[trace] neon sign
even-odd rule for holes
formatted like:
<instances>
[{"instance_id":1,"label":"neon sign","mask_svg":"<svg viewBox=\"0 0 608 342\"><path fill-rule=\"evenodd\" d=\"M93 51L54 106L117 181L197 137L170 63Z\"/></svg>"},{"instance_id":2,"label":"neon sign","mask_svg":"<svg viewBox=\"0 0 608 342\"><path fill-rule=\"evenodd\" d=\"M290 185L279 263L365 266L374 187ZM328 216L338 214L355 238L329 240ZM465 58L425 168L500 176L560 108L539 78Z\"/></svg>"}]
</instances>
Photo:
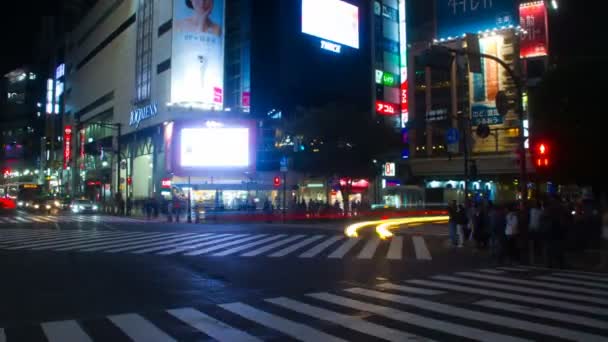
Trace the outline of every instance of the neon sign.
<instances>
[{"instance_id":1,"label":"neon sign","mask_svg":"<svg viewBox=\"0 0 608 342\"><path fill-rule=\"evenodd\" d=\"M322 40L321 43L321 48L335 53L341 53L341 45L340 45Z\"/></svg>"},{"instance_id":2,"label":"neon sign","mask_svg":"<svg viewBox=\"0 0 608 342\"><path fill-rule=\"evenodd\" d=\"M64 134L63 138L64 142L64 148L63 169L67 169L71 157L72 151L71 141L72 137L72 127L70 126L65 126L64 130Z\"/></svg>"},{"instance_id":3,"label":"neon sign","mask_svg":"<svg viewBox=\"0 0 608 342\"><path fill-rule=\"evenodd\" d=\"M393 115L397 114L397 110L398 110L396 105L382 101L376 101L376 112L382 115Z\"/></svg>"}]
</instances>

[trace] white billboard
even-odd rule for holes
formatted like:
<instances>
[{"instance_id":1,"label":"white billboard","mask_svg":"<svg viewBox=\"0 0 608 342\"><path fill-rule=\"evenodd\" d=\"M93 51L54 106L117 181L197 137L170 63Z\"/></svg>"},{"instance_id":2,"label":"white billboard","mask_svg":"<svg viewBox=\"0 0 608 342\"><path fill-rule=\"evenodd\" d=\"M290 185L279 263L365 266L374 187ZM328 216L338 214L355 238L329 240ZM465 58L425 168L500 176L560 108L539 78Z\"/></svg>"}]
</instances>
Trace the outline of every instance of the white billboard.
<instances>
[{"instance_id":1,"label":"white billboard","mask_svg":"<svg viewBox=\"0 0 608 342\"><path fill-rule=\"evenodd\" d=\"M226 128L218 127L216 128L185 128L181 130L180 151L181 167L217 167L221 168L232 167L248 167L250 164L250 151L249 128Z\"/></svg>"},{"instance_id":2,"label":"white billboard","mask_svg":"<svg viewBox=\"0 0 608 342\"><path fill-rule=\"evenodd\" d=\"M359 11L358 7L340 0L302 0L302 32L314 36L358 49L359 47Z\"/></svg>"},{"instance_id":3,"label":"white billboard","mask_svg":"<svg viewBox=\"0 0 608 342\"><path fill-rule=\"evenodd\" d=\"M173 33L171 71L171 102L176 104L195 105L200 108L209 108L222 109L224 93L224 14L225 8L224 0L174 0L173 17Z\"/></svg>"}]
</instances>

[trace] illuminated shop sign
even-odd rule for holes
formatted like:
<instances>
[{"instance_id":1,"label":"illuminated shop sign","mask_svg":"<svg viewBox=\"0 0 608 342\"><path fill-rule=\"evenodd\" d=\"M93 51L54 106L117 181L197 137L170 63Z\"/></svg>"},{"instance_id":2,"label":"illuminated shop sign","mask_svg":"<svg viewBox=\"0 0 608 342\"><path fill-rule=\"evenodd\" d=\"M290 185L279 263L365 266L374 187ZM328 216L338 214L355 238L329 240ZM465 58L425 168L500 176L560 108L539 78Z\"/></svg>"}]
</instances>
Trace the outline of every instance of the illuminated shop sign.
<instances>
[{"instance_id":1,"label":"illuminated shop sign","mask_svg":"<svg viewBox=\"0 0 608 342\"><path fill-rule=\"evenodd\" d=\"M322 40L321 43L321 48L335 53L341 53L341 45L325 41Z\"/></svg>"},{"instance_id":2,"label":"illuminated shop sign","mask_svg":"<svg viewBox=\"0 0 608 342\"><path fill-rule=\"evenodd\" d=\"M378 114L385 115L393 115L397 114L398 108L397 110L397 105L390 103L382 101L376 101L376 111Z\"/></svg>"},{"instance_id":3,"label":"illuminated shop sign","mask_svg":"<svg viewBox=\"0 0 608 342\"><path fill-rule=\"evenodd\" d=\"M545 4L543 1L535 1L537 2L525 3L520 4L520 21L523 32L520 42L520 57L525 58L545 56L548 54L548 40L547 17L547 12Z\"/></svg>"},{"instance_id":4,"label":"illuminated shop sign","mask_svg":"<svg viewBox=\"0 0 608 342\"><path fill-rule=\"evenodd\" d=\"M72 152L72 147L71 143L72 135L72 127L70 126L65 126L64 131L63 141L64 143L64 148L63 169L67 169L68 166L71 158Z\"/></svg>"},{"instance_id":5,"label":"illuminated shop sign","mask_svg":"<svg viewBox=\"0 0 608 342\"><path fill-rule=\"evenodd\" d=\"M158 107L156 103L153 103L140 108L137 108L130 112L130 117L129 126L135 127L135 128L139 127L140 123L151 118L155 117L158 113Z\"/></svg>"}]
</instances>

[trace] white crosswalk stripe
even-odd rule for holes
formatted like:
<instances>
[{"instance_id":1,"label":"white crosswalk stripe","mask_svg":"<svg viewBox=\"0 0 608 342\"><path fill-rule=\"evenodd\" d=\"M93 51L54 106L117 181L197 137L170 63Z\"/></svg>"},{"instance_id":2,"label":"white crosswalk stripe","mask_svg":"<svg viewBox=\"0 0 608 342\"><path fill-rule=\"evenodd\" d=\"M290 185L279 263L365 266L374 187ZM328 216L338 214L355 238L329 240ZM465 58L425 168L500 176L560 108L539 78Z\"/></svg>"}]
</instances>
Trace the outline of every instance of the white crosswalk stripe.
<instances>
[{"instance_id":1,"label":"white crosswalk stripe","mask_svg":"<svg viewBox=\"0 0 608 342\"><path fill-rule=\"evenodd\" d=\"M377 237L348 239L341 235L332 236L323 234L310 235L304 234L239 234L206 232L206 233L165 232L153 231L147 232L137 231L85 229L70 230L60 229L25 229L0 230L0 249L68 252L92 252L173 255L177 254L188 256L210 255L216 257L236 256L243 257L261 257L276 258L297 257L305 259L318 258L359 260L370 260L376 258L392 260L404 260L408 258L404 249L404 244L410 244L414 236L395 236L391 241L384 242ZM429 257L422 258L430 260L430 251Z\"/></svg>"},{"instance_id":2,"label":"white crosswalk stripe","mask_svg":"<svg viewBox=\"0 0 608 342\"><path fill-rule=\"evenodd\" d=\"M426 260L431 260L432 258L425 241L423 237L419 236L413 236L412 240L414 244L414 248L417 259Z\"/></svg>"},{"instance_id":3,"label":"white crosswalk stripe","mask_svg":"<svg viewBox=\"0 0 608 342\"><path fill-rule=\"evenodd\" d=\"M355 287L329 292L305 293L296 297L254 298L248 301L198 307L175 308L163 312L175 318L169 321L158 314L125 313L96 319L106 320L132 341L162 341L205 340L258 342L266 339L281 340L287 337L301 341L335 341L379 339L389 341L422 341L463 339L490 342L547 340L608 341L608 314L603 310L586 311L582 314L573 313L577 309L567 300L544 300L545 295L521 296L510 293L483 289L485 284L452 285L452 281L439 278L453 275L449 273L424 280L381 283L370 288ZM86 318L87 326L78 320L43 323L37 326L0 328L0 342L19 342L19 333L11 334L12 329L37 329L49 341L98 341L104 334L104 325L92 324L91 318ZM529 275L519 272L502 273L495 282L502 284L516 280L525 280ZM456 292L476 294L468 299L455 301L447 299ZM546 287L534 282L525 285L533 290L546 291ZM492 274L479 271L469 273L484 275ZM276 243L287 239L283 237L272 240ZM496 300L502 293L509 295ZM294 239L295 244L306 241ZM533 305L520 304L527 301Z\"/></svg>"},{"instance_id":4,"label":"white crosswalk stripe","mask_svg":"<svg viewBox=\"0 0 608 342\"><path fill-rule=\"evenodd\" d=\"M27 214L22 213L14 216L10 216L0 217L0 225L5 224L15 224L19 225L29 223L41 224L58 223L134 223L145 223L150 222L142 219L127 217L122 217L99 215L57 215L59 216L49 215Z\"/></svg>"},{"instance_id":5,"label":"white crosswalk stripe","mask_svg":"<svg viewBox=\"0 0 608 342\"><path fill-rule=\"evenodd\" d=\"M600 277L592 275L579 274L569 273L565 273L557 272L559 273L554 273L555 276L558 276L572 278L588 280L597 281L601 282L608 283L608 276L604 277Z\"/></svg>"},{"instance_id":6,"label":"white crosswalk stripe","mask_svg":"<svg viewBox=\"0 0 608 342\"><path fill-rule=\"evenodd\" d=\"M537 276L539 277L535 277L535 279L552 281L560 283L571 284L592 287L603 288L608 289L608 284L603 284L598 282L594 282L587 280L582 280L570 279L562 277L552 276Z\"/></svg>"}]
</instances>

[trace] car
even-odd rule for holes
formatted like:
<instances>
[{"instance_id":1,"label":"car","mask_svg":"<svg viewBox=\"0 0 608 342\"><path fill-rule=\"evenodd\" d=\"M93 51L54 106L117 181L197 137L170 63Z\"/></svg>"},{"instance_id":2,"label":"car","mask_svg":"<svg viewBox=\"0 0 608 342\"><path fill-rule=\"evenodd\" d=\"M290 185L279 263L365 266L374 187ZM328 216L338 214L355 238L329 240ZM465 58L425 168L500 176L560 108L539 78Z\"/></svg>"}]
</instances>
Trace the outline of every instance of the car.
<instances>
[{"instance_id":1,"label":"car","mask_svg":"<svg viewBox=\"0 0 608 342\"><path fill-rule=\"evenodd\" d=\"M81 200L74 200L70 206L70 211L71 209L72 213L78 214L91 213L97 213L99 209L98 205L89 200L85 200L79 199Z\"/></svg>"}]
</instances>

